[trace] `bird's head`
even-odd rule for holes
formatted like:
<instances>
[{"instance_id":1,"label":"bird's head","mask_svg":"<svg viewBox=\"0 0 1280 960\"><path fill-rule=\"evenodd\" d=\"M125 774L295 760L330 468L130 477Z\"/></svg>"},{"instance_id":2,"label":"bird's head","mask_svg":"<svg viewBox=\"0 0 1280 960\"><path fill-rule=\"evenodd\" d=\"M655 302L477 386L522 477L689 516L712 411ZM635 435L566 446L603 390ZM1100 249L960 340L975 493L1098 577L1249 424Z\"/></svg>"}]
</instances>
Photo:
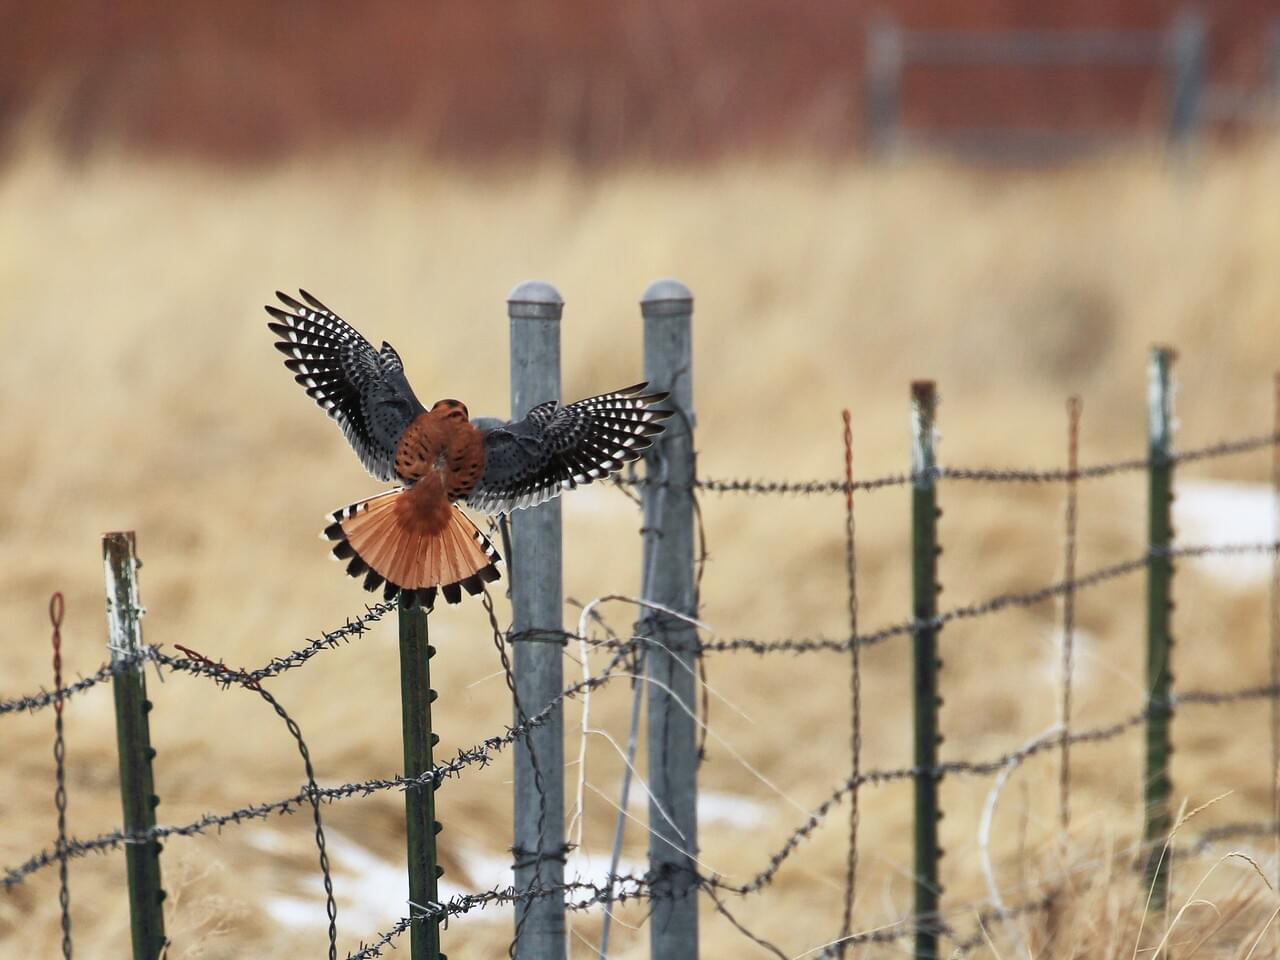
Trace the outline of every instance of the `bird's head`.
<instances>
[{"instance_id":1,"label":"bird's head","mask_svg":"<svg viewBox=\"0 0 1280 960\"><path fill-rule=\"evenodd\" d=\"M443 399L438 401L433 405L431 413L447 420L455 420L466 422L469 416L467 406L456 399Z\"/></svg>"}]
</instances>

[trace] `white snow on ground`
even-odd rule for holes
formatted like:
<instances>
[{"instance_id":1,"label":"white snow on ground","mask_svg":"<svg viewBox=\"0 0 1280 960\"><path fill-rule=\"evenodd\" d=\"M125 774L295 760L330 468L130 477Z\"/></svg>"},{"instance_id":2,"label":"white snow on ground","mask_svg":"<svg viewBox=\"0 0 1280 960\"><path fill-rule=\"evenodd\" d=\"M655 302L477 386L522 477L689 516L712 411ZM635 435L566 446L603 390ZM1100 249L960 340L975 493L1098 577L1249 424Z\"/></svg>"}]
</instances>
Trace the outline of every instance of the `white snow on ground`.
<instances>
[{"instance_id":1,"label":"white snow on ground","mask_svg":"<svg viewBox=\"0 0 1280 960\"><path fill-rule=\"evenodd\" d=\"M697 806L699 825L722 824L735 828L746 829L759 825L766 820L768 813L767 807L759 802L738 795L704 790L699 792L697 799Z\"/></svg>"},{"instance_id":2,"label":"white snow on ground","mask_svg":"<svg viewBox=\"0 0 1280 960\"><path fill-rule=\"evenodd\" d=\"M405 864L383 859L349 837L328 827L325 832L341 929L366 935L389 927L408 912L408 884ZM450 850L451 860L462 866L440 880L437 893L443 902L457 895L512 885L511 854L493 854L462 842ZM269 897L266 907L271 917L280 924L295 928L327 926L321 878L317 874L306 879L306 896L281 894ZM610 853L579 851L571 855L566 866L566 879L603 885L609 875ZM251 833L249 842L265 852L276 853L286 848L282 836L274 830L264 829ZM474 921L509 922L508 912L500 910L480 910L453 918L451 924ZM617 867L620 874L642 875L648 868L645 862L623 858Z\"/></svg>"},{"instance_id":3,"label":"white snow on ground","mask_svg":"<svg viewBox=\"0 0 1280 960\"><path fill-rule=\"evenodd\" d=\"M1097 669L1097 637L1092 633L1077 626L1073 630L1072 648L1073 652L1072 681L1074 685L1087 684ZM1056 686L1061 683L1061 678L1064 632L1059 624L1048 632L1049 645L1048 654L1042 664L1047 679Z\"/></svg>"},{"instance_id":4,"label":"white snow on ground","mask_svg":"<svg viewBox=\"0 0 1280 960\"><path fill-rule=\"evenodd\" d=\"M1187 545L1270 542L1275 536L1274 495L1268 485L1215 481L1192 480L1177 482L1174 504L1174 524L1177 542ZM1267 553L1215 556L1188 558L1188 563L1232 589L1248 590L1267 583L1271 576L1273 557Z\"/></svg>"}]
</instances>

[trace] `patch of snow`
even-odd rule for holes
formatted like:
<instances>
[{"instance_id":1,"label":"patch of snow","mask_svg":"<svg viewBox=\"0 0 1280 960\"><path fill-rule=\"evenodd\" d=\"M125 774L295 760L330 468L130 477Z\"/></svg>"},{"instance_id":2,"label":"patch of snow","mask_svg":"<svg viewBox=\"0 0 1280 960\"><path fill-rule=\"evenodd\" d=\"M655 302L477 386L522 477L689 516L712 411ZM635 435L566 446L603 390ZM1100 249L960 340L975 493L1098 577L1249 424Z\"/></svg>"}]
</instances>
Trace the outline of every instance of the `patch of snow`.
<instances>
[{"instance_id":1,"label":"patch of snow","mask_svg":"<svg viewBox=\"0 0 1280 960\"><path fill-rule=\"evenodd\" d=\"M768 811L766 806L758 802L739 795L703 790L698 793L697 802L699 825L717 823L740 829L747 829L760 825L767 819Z\"/></svg>"},{"instance_id":2,"label":"patch of snow","mask_svg":"<svg viewBox=\"0 0 1280 960\"><path fill-rule=\"evenodd\" d=\"M328 827L325 832L327 849L334 878L334 889L340 916L348 929L364 931L385 928L408 912L408 880L405 862L393 863L383 859L349 837ZM314 875L309 882L313 889L322 890L322 879ZM318 923L327 923L322 907L317 914Z\"/></svg>"},{"instance_id":3,"label":"patch of snow","mask_svg":"<svg viewBox=\"0 0 1280 960\"><path fill-rule=\"evenodd\" d=\"M1190 545L1204 545L1271 541L1275 535L1275 496L1268 485L1215 481L1183 481L1176 485L1177 495L1173 505L1177 542ZM1213 555L1186 559L1198 569L1231 589L1248 590L1267 583L1271 576L1273 558L1268 552L1236 555Z\"/></svg>"},{"instance_id":4,"label":"patch of snow","mask_svg":"<svg viewBox=\"0 0 1280 960\"><path fill-rule=\"evenodd\" d=\"M286 896L273 896L267 899L266 907L268 914L275 922L294 929L328 925L323 904Z\"/></svg>"},{"instance_id":5,"label":"patch of snow","mask_svg":"<svg viewBox=\"0 0 1280 960\"><path fill-rule=\"evenodd\" d=\"M1094 670L1097 645L1097 637L1092 633L1077 626L1073 630L1073 662L1072 677L1073 685L1081 685L1088 682ZM1050 644L1049 653L1043 664L1043 671L1049 681L1056 687L1060 685L1063 649L1065 635L1060 625L1050 629L1047 633Z\"/></svg>"},{"instance_id":6,"label":"patch of snow","mask_svg":"<svg viewBox=\"0 0 1280 960\"><path fill-rule=\"evenodd\" d=\"M468 845L459 845L453 849L454 858L461 864L467 884L467 890L458 889L449 894L468 892L511 886L514 882L512 867L512 859L510 853L498 854L489 853ZM445 896L442 886L441 897Z\"/></svg>"}]
</instances>

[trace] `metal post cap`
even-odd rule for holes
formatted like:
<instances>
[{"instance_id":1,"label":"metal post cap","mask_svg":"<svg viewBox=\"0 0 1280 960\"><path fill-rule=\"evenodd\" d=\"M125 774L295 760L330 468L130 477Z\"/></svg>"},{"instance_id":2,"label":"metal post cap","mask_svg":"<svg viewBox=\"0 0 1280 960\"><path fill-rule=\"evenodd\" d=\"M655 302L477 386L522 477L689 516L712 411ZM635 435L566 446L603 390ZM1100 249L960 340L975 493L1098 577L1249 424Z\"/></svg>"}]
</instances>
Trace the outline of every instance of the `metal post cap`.
<instances>
[{"instance_id":1,"label":"metal post cap","mask_svg":"<svg viewBox=\"0 0 1280 960\"><path fill-rule=\"evenodd\" d=\"M674 278L661 278L650 283L643 293L640 302L643 314L647 316L668 316L688 313L694 297L685 284Z\"/></svg>"},{"instance_id":2,"label":"metal post cap","mask_svg":"<svg viewBox=\"0 0 1280 960\"><path fill-rule=\"evenodd\" d=\"M558 320L562 313L564 301L556 287L549 282L538 280L527 280L516 285L507 296L509 318L540 319Z\"/></svg>"}]
</instances>

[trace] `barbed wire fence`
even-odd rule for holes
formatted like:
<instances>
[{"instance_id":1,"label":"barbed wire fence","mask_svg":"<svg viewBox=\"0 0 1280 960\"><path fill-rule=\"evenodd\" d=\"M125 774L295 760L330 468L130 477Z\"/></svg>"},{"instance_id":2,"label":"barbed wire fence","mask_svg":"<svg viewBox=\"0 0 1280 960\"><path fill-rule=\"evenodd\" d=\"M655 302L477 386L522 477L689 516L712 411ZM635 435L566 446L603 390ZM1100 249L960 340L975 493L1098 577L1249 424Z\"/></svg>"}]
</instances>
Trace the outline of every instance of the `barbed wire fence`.
<instances>
[{"instance_id":1,"label":"barbed wire fence","mask_svg":"<svg viewBox=\"0 0 1280 960\"><path fill-rule=\"evenodd\" d=\"M986 943L989 927L1052 911L1062 892L1050 884L1020 902L950 902L937 878L938 783L945 777L1000 778L1040 754L1057 755L1060 828L1069 829L1070 764L1077 748L1110 742L1143 728L1150 743L1167 740L1169 719L1187 710L1262 701L1272 704L1273 810L1280 734L1280 524L1262 541L1189 545L1152 538L1142 555L1079 575L1075 571L1078 482L1123 474L1169 474L1182 464L1270 449L1273 457L1273 487L1280 504L1280 377L1274 431L1179 452L1154 444L1149 457L1078 467L1079 402L1069 407L1068 467L1049 470L959 468L934 463L931 417L916 416L917 467L911 473L855 480L851 433L846 416L844 478L803 482L698 478L693 448L692 385L685 337L693 301L683 287L664 281L646 293L647 371L656 387L674 390L673 434L650 453L646 475L620 478L618 487L639 493L643 514L642 596L606 595L584 605L576 631L559 622L559 568L513 565L513 624L503 629L488 593L482 598L513 701L513 724L417 772L333 785L317 783L303 730L265 684L359 638L399 608L395 603L375 603L345 623L256 668L232 668L187 647L141 643L133 541L107 582L123 625L111 632L111 660L89 675L66 684L61 676L60 635L64 612L59 594L50 601L55 677L53 689L0 700L0 716L54 710L57 840L2 873L6 890L49 868L58 868L63 956L72 956L70 864L90 854L122 849L131 856L154 850L154 875L129 870L135 957L159 957L164 949L160 843L306 810L311 814L326 907L328 956L338 956L337 908L323 825L325 805L392 792L431 793L510 749L523 754L532 774L516 791L516 809L533 831L513 836L514 883L428 901L388 906L388 925L347 953L348 960L382 956L409 935L413 960L440 958L440 931L448 919L500 906L516 911L511 956L538 959L567 956L564 916L599 908L606 919L598 956L608 956L608 920L617 906L639 901L648 907L653 957L697 957L700 897L762 951L790 956L739 919L734 904L769 889L794 855L847 802L850 810L843 907L828 939L812 945L802 956L841 957L861 946L912 940L915 957L936 958L942 940L961 958ZM695 776L709 737L707 663L720 655L845 655L850 671L850 770L745 880L718 875L697 860ZM862 768L859 654L896 638L936 636L949 624L1061 599L1063 623L1060 720L1053 730L999 756L942 760L926 749L927 762L896 768ZM1218 690L1151 687L1127 714L1090 726L1073 726L1071 684L1074 605L1078 593L1144 571L1161 604L1170 601L1174 559L1250 554L1272 557L1270 683ZM963 482L1002 484L1049 483L1067 486L1064 576L1059 582L943 609L859 632L853 495L893 487L932 490ZM838 495L845 498L849 632L847 637L719 637L698 619L701 570L708 554L698 501L702 494L788 497ZM305 782L292 794L176 824L156 824L149 741L126 733L119 692L132 682L139 717L151 712L141 680L147 667L161 675L186 675L251 693L269 705L297 744ZM611 868L603 882L564 877L570 844L564 833L563 743L553 765L543 748L549 731L563 737L563 706L619 681L633 685L633 711ZM127 818L122 828L84 839L67 836L63 707L101 685L116 689L123 793L138 793L151 817ZM931 905L887 927L857 930L859 791L897 781L915 785L917 846L913 883ZM638 735L640 697L649 701L649 869L643 874L619 871L619 855ZM1146 834L1130 851L1151 865L1151 850L1195 858L1230 840L1267 838L1280 845L1280 818L1218 826L1174 847L1169 809L1154 809L1148 793ZM572 643L582 652L582 679L523 697L521 650L560 662ZM548 571L555 576L556 613L547 622L519 617L517 605ZM558 309L531 310L513 295L513 371L519 332L531 317L559 323L558 296L551 288L531 291ZM598 613L603 602L625 602L641 612L631 636L616 633ZM937 744L938 704L916 704L916 743ZM1168 773L1168 754L1148 751L1143 783ZM924 583L932 590L936 540L916 536L914 549L927 551ZM436 698L425 680L410 697ZM146 770L145 780L129 784L126 769ZM602 666L590 666L593 650L604 656ZM666 444L685 443L687 459ZM938 513L930 497L922 519ZM554 780L560 800L547 800ZM430 857L435 877L434 823Z\"/></svg>"}]
</instances>

